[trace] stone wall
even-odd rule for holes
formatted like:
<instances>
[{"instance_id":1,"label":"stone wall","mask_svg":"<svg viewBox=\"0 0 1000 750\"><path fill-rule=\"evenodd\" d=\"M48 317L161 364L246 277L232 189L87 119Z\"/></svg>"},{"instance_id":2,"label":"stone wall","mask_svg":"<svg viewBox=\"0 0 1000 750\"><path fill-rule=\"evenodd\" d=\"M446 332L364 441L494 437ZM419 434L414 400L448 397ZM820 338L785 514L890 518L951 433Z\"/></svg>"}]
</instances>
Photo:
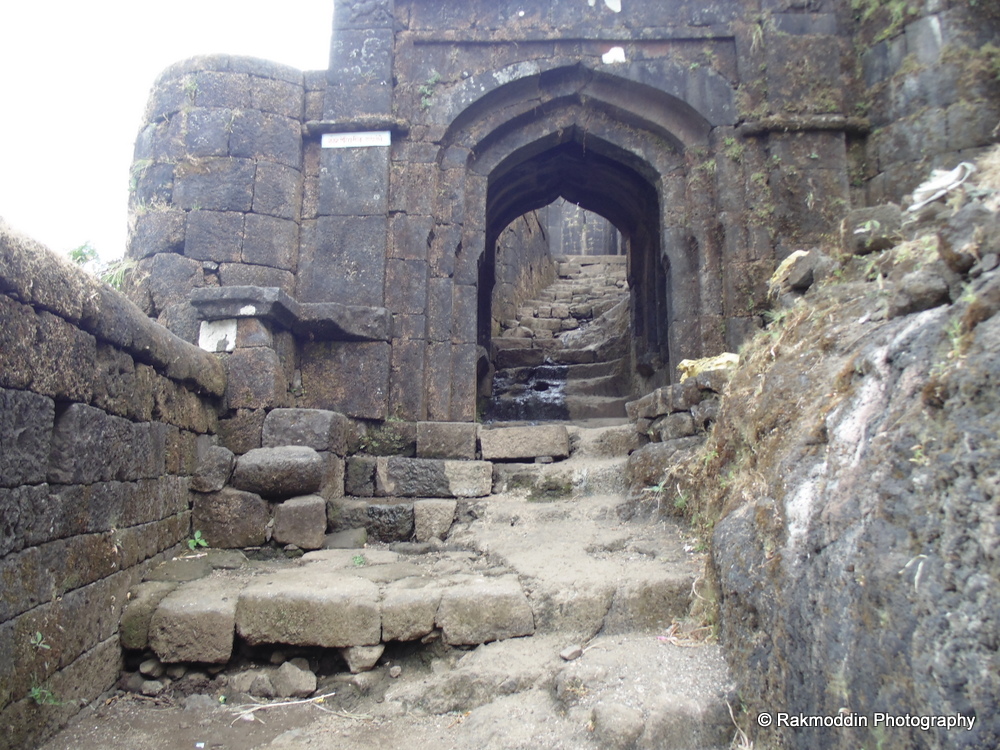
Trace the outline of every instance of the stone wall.
<instances>
[{"instance_id":1,"label":"stone wall","mask_svg":"<svg viewBox=\"0 0 1000 750\"><path fill-rule=\"evenodd\" d=\"M607 219L567 202L562 198L547 206L547 228L553 255L614 255L620 252L620 237L616 229Z\"/></svg>"},{"instance_id":2,"label":"stone wall","mask_svg":"<svg viewBox=\"0 0 1000 750\"><path fill-rule=\"evenodd\" d=\"M866 90L859 94L858 107L869 115L873 131L862 148L857 148L851 177L853 186L864 186L867 204L890 201L899 202L930 175L931 168L953 168L961 161L973 161L998 135L1000 120L1000 49L996 46L1000 30L1000 12L995 3L960 0L941 0L934 2L893 5L868 2L859 4L856 42L860 51L861 77Z\"/></svg>"},{"instance_id":3,"label":"stone wall","mask_svg":"<svg viewBox=\"0 0 1000 750\"><path fill-rule=\"evenodd\" d=\"M114 684L120 674L119 618L132 584L191 535L189 484L200 448L207 445L216 426L216 405L225 390L225 374L215 358L169 333L115 291L0 223L0 582L0 748L31 747Z\"/></svg>"},{"instance_id":4,"label":"stone wall","mask_svg":"<svg viewBox=\"0 0 1000 750\"><path fill-rule=\"evenodd\" d=\"M553 252L550 242L550 235L541 222L543 218L536 211L518 218L502 232L496 243L495 278L488 320L492 321L490 335L498 335L502 321L519 318L518 306L557 278L557 267L552 258Z\"/></svg>"}]
</instances>

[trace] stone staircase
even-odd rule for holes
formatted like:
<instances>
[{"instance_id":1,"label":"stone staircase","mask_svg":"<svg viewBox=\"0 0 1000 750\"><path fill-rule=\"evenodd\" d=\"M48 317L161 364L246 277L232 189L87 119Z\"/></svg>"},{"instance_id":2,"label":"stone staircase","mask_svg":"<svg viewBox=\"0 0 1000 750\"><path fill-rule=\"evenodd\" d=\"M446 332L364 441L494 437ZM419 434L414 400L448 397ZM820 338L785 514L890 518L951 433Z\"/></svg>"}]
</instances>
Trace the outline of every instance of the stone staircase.
<instances>
[{"instance_id":1,"label":"stone staircase","mask_svg":"<svg viewBox=\"0 0 1000 750\"><path fill-rule=\"evenodd\" d=\"M704 642L688 618L703 561L685 542L683 530L671 522L623 522L625 462L640 440L634 424L592 427L557 423L536 426L478 427L478 460L375 457L371 477L373 497L336 500L382 508L400 505L422 518L403 540L348 549L319 549L291 559L257 550L205 550L185 554L160 567L133 591L120 628L131 665L155 665L122 680L132 689L152 696L201 674L206 691L224 695L229 702L336 692L384 721L350 742L352 747L395 747L391 725L452 712L471 719L455 736L461 746L488 746L472 730L497 712L520 712L520 728L494 738L488 747L615 748L723 748L734 732L727 704L733 691L718 646ZM419 721L407 731L407 746L421 748L420 731ZM406 498L378 498L378 487Z\"/></svg>"},{"instance_id":2,"label":"stone staircase","mask_svg":"<svg viewBox=\"0 0 1000 750\"><path fill-rule=\"evenodd\" d=\"M491 339L495 367L493 397L485 418L492 421L540 420L579 420L624 417L628 384L624 359L628 344L628 293L625 256L562 256L558 258L558 279L519 307L519 320L503 321L501 334Z\"/></svg>"}]
</instances>

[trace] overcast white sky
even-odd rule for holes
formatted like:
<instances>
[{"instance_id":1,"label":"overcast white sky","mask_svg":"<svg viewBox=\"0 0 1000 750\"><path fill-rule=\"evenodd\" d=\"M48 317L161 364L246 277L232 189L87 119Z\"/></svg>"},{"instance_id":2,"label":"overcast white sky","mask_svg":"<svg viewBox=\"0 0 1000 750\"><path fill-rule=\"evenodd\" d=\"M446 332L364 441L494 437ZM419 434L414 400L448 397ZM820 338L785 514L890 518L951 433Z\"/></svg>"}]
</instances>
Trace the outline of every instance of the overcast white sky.
<instances>
[{"instance_id":1,"label":"overcast white sky","mask_svg":"<svg viewBox=\"0 0 1000 750\"><path fill-rule=\"evenodd\" d=\"M174 62L199 54L225 53L251 55L309 70L327 69L334 0L0 0L0 218L62 253L89 241L107 261L121 256L125 249L128 176L134 143L149 90L158 73Z\"/></svg>"}]
</instances>

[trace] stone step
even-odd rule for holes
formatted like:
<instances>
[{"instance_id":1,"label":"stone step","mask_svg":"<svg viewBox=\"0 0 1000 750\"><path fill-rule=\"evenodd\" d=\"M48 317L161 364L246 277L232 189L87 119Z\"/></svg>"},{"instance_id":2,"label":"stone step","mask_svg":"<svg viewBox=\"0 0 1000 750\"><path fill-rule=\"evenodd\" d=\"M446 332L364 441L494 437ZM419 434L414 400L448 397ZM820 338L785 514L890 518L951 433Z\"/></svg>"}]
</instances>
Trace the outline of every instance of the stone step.
<instances>
[{"instance_id":1,"label":"stone step","mask_svg":"<svg viewBox=\"0 0 1000 750\"><path fill-rule=\"evenodd\" d=\"M573 421L590 419L611 418L618 418L626 415L625 405L630 399L626 397L600 396L571 396L567 395L565 401L568 418Z\"/></svg>"},{"instance_id":2,"label":"stone step","mask_svg":"<svg viewBox=\"0 0 1000 750\"><path fill-rule=\"evenodd\" d=\"M617 397L624 396L622 378L615 374L589 378L583 378L567 379L565 390L566 396L612 396Z\"/></svg>"},{"instance_id":3,"label":"stone step","mask_svg":"<svg viewBox=\"0 0 1000 750\"><path fill-rule=\"evenodd\" d=\"M611 360L590 363L569 365L567 369L567 380L585 379L623 373L626 366L624 360L620 358Z\"/></svg>"},{"instance_id":4,"label":"stone step","mask_svg":"<svg viewBox=\"0 0 1000 750\"><path fill-rule=\"evenodd\" d=\"M494 465L493 477L494 495L521 491L528 492L533 500L542 501L564 500L568 498L588 497L593 495L612 496L623 494L626 489L625 479L627 458L619 452L609 450L613 455L602 457L591 456L583 460L585 454L573 457L569 460L549 464L541 463L498 463Z\"/></svg>"}]
</instances>

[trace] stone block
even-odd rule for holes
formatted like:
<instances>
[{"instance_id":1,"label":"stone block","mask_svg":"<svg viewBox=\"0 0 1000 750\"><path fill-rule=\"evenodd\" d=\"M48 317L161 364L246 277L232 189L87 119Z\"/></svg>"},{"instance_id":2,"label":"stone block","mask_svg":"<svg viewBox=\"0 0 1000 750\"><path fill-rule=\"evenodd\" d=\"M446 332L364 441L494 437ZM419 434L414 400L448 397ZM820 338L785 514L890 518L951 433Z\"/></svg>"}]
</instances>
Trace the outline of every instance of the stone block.
<instances>
[{"instance_id":1,"label":"stone block","mask_svg":"<svg viewBox=\"0 0 1000 750\"><path fill-rule=\"evenodd\" d=\"M658 576L624 581L617 590L604 624L603 633L612 634L640 631L654 631L667 627L674 618L684 617L690 607L691 593L691 578L689 574L663 571Z\"/></svg>"},{"instance_id":2,"label":"stone block","mask_svg":"<svg viewBox=\"0 0 1000 750\"><path fill-rule=\"evenodd\" d=\"M386 288L385 305L395 314L409 314L420 315L425 314L427 303L428 266L425 260L409 260L389 259L386 264Z\"/></svg>"},{"instance_id":3,"label":"stone block","mask_svg":"<svg viewBox=\"0 0 1000 750\"><path fill-rule=\"evenodd\" d=\"M384 420L388 415L388 404L390 361L390 345L382 342L335 342L312 342L305 345L302 357L302 381L305 394L301 400L304 406L334 410L353 418ZM363 382L364 388L356 387Z\"/></svg>"},{"instance_id":4,"label":"stone block","mask_svg":"<svg viewBox=\"0 0 1000 750\"><path fill-rule=\"evenodd\" d=\"M484 460L532 460L537 457L551 457L555 459L567 458L570 453L569 435L567 429L561 425L536 426L483 429L479 430L479 439Z\"/></svg>"},{"instance_id":5,"label":"stone block","mask_svg":"<svg viewBox=\"0 0 1000 750\"><path fill-rule=\"evenodd\" d=\"M461 461L391 457L377 460L375 476L375 495L381 497L406 497L439 498L480 497L490 494L492 487L492 464L484 461Z\"/></svg>"},{"instance_id":6,"label":"stone block","mask_svg":"<svg viewBox=\"0 0 1000 750\"><path fill-rule=\"evenodd\" d=\"M696 427L699 431L707 431L711 424L716 421L720 410L719 400L714 399L710 400L706 400L692 408L691 415L695 423Z\"/></svg>"},{"instance_id":7,"label":"stone block","mask_svg":"<svg viewBox=\"0 0 1000 750\"><path fill-rule=\"evenodd\" d=\"M178 164L176 168L173 195L174 204L183 209L246 212L251 210L255 165L252 159L222 158L201 158L190 163Z\"/></svg>"},{"instance_id":8,"label":"stone block","mask_svg":"<svg viewBox=\"0 0 1000 750\"><path fill-rule=\"evenodd\" d=\"M335 302L348 305L383 306L387 239L387 218L380 216L322 216L317 219L313 242L302 242L296 298L301 302ZM376 149L361 149L368 152Z\"/></svg>"},{"instance_id":9,"label":"stone block","mask_svg":"<svg viewBox=\"0 0 1000 750\"><path fill-rule=\"evenodd\" d=\"M334 648L377 645L381 638L381 622L378 586L371 581L317 565L306 565L300 568L283 570L254 579L242 592L237 608L236 625L238 634L252 645L268 643Z\"/></svg>"},{"instance_id":10,"label":"stone block","mask_svg":"<svg viewBox=\"0 0 1000 750\"><path fill-rule=\"evenodd\" d=\"M899 206L891 203L873 207L854 209L843 219L840 226L841 246L846 253L862 255L887 250L899 243L902 238L900 233L902 218L902 212Z\"/></svg>"},{"instance_id":11,"label":"stone block","mask_svg":"<svg viewBox=\"0 0 1000 750\"><path fill-rule=\"evenodd\" d=\"M186 82L186 104L190 105L193 91L194 103L197 107L213 108L237 108L242 109L250 106L249 78L245 75L235 74L229 71L203 70L196 73L194 81L190 83Z\"/></svg>"},{"instance_id":12,"label":"stone block","mask_svg":"<svg viewBox=\"0 0 1000 750\"><path fill-rule=\"evenodd\" d=\"M130 230L127 243L129 257L140 259L163 253L178 253L183 251L185 240L186 212L179 210L152 210L136 217L134 229Z\"/></svg>"},{"instance_id":13,"label":"stone block","mask_svg":"<svg viewBox=\"0 0 1000 750\"><path fill-rule=\"evenodd\" d=\"M360 149L324 149L320 156L319 215L340 216L379 216L387 214L389 187L389 149L379 148Z\"/></svg>"},{"instance_id":14,"label":"stone block","mask_svg":"<svg viewBox=\"0 0 1000 750\"><path fill-rule=\"evenodd\" d=\"M317 676L308 669L302 669L291 662L285 662L269 677L277 697L292 698L306 698L315 692L317 687Z\"/></svg>"},{"instance_id":15,"label":"stone block","mask_svg":"<svg viewBox=\"0 0 1000 750\"><path fill-rule=\"evenodd\" d=\"M259 347L255 348L236 350L225 359L228 376L227 398L230 409L261 409L278 405L284 400L287 388L281 363L276 352L272 349Z\"/></svg>"},{"instance_id":16,"label":"stone block","mask_svg":"<svg viewBox=\"0 0 1000 750\"><path fill-rule=\"evenodd\" d=\"M453 523L457 508L457 501L444 499L438 500L425 499L415 501L413 505L414 535L417 542L427 542L433 539L445 539Z\"/></svg>"},{"instance_id":17,"label":"stone block","mask_svg":"<svg viewBox=\"0 0 1000 750\"><path fill-rule=\"evenodd\" d=\"M412 384L422 382L425 366L427 346L422 337L414 339L397 339L393 341L390 378L390 413L404 420L414 421L426 418L426 400L424 389ZM422 320L423 316L397 316L397 322L400 317Z\"/></svg>"},{"instance_id":18,"label":"stone block","mask_svg":"<svg viewBox=\"0 0 1000 750\"><path fill-rule=\"evenodd\" d=\"M476 459L477 424L473 423L459 422L417 422L417 457L424 458L471 460Z\"/></svg>"},{"instance_id":19,"label":"stone block","mask_svg":"<svg viewBox=\"0 0 1000 750\"><path fill-rule=\"evenodd\" d=\"M23 348L29 371L33 372L32 390L43 395L55 397L59 401L66 400L88 402L92 396L94 374L97 360L97 344L94 337L55 315L42 311L36 315L37 337L13 344L19 348Z\"/></svg>"},{"instance_id":20,"label":"stone block","mask_svg":"<svg viewBox=\"0 0 1000 750\"><path fill-rule=\"evenodd\" d=\"M243 243L244 213L201 210L192 210L187 215L187 223L184 241L184 255L194 260L221 262L235 262L240 261Z\"/></svg>"},{"instance_id":21,"label":"stone block","mask_svg":"<svg viewBox=\"0 0 1000 750\"><path fill-rule=\"evenodd\" d=\"M295 286L295 277L291 272L268 266L254 265L243 263L222 263L219 269L219 279L224 287L243 287L247 286L263 288L277 288L286 294L293 294Z\"/></svg>"},{"instance_id":22,"label":"stone block","mask_svg":"<svg viewBox=\"0 0 1000 750\"><path fill-rule=\"evenodd\" d=\"M385 647L382 643L374 646L352 646L341 649L341 654L347 664L349 671L353 674L369 671L374 668L384 651Z\"/></svg>"},{"instance_id":23,"label":"stone block","mask_svg":"<svg viewBox=\"0 0 1000 750\"><path fill-rule=\"evenodd\" d=\"M223 489L231 476L235 466L235 456L229 449L219 446L208 446L199 456L197 468L191 482L191 489L197 492L216 492Z\"/></svg>"},{"instance_id":24,"label":"stone block","mask_svg":"<svg viewBox=\"0 0 1000 750\"><path fill-rule=\"evenodd\" d=\"M23 487L9 489L0 489L0 557L24 548L25 543L21 517L22 505L29 501L29 507L35 505L23 496L26 491ZM47 495L47 485L39 485L44 489L35 496L44 504Z\"/></svg>"},{"instance_id":25,"label":"stone block","mask_svg":"<svg viewBox=\"0 0 1000 750\"><path fill-rule=\"evenodd\" d=\"M354 456L347 459L345 478L345 492L348 496L371 497L375 495L375 474L378 460L372 456Z\"/></svg>"},{"instance_id":26,"label":"stone block","mask_svg":"<svg viewBox=\"0 0 1000 750\"><path fill-rule=\"evenodd\" d=\"M424 578L411 577L390 583L384 589L382 603L382 640L386 642L391 641L410 641L418 639L430 633L435 628L435 618L442 595L442 588L437 584Z\"/></svg>"},{"instance_id":27,"label":"stone block","mask_svg":"<svg viewBox=\"0 0 1000 750\"><path fill-rule=\"evenodd\" d=\"M301 119L303 111L305 91L300 83L250 76L250 96L251 106L262 111L283 115L290 118Z\"/></svg>"},{"instance_id":28,"label":"stone block","mask_svg":"<svg viewBox=\"0 0 1000 750\"><path fill-rule=\"evenodd\" d=\"M233 579L219 578L204 578L180 586L162 600L150 620L149 645L161 661L167 663L191 662L224 664L230 660L233 648L239 585Z\"/></svg>"},{"instance_id":29,"label":"stone block","mask_svg":"<svg viewBox=\"0 0 1000 750\"><path fill-rule=\"evenodd\" d=\"M264 409L256 410L240 409L231 418L219 420L218 425L218 434L221 443L235 454L240 455L254 448L260 448L263 425L267 413Z\"/></svg>"},{"instance_id":30,"label":"stone block","mask_svg":"<svg viewBox=\"0 0 1000 750\"><path fill-rule=\"evenodd\" d=\"M274 519L273 540L280 544L293 544L302 549L309 550L320 549L324 545L327 526L327 513L326 500L317 494L289 499L274 506Z\"/></svg>"},{"instance_id":31,"label":"stone block","mask_svg":"<svg viewBox=\"0 0 1000 750\"><path fill-rule=\"evenodd\" d=\"M413 503L403 502L373 503L367 505L367 522L366 527L370 538L379 542L386 542L407 541L411 538L414 528L414 512Z\"/></svg>"},{"instance_id":32,"label":"stone block","mask_svg":"<svg viewBox=\"0 0 1000 750\"><path fill-rule=\"evenodd\" d=\"M361 528L366 528L368 521L367 501L344 497L326 501L327 517L328 528L332 531L343 531Z\"/></svg>"},{"instance_id":33,"label":"stone block","mask_svg":"<svg viewBox=\"0 0 1000 750\"><path fill-rule=\"evenodd\" d=\"M345 456L347 448L348 419L342 414L328 410L314 409L275 409L270 412L264 421L262 441L263 447L304 446L320 451L331 451L340 456Z\"/></svg>"},{"instance_id":34,"label":"stone block","mask_svg":"<svg viewBox=\"0 0 1000 750\"><path fill-rule=\"evenodd\" d=\"M346 464L345 459L333 453L325 452L320 454L324 460L325 468L323 478L319 492L321 496L328 500L339 498L345 496L345 482Z\"/></svg>"},{"instance_id":35,"label":"stone block","mask_svg":"<svg viewBox=\"0 0 1000 750\"><path fill-rule=\"evenodd\" d=\"M267 161L260 161L257 166L254 185L253 210L254 214L270 216L298 221L302 202L303 180L299 170Z\"/></svg>"},{"instance_id":36,"label":"stone block","mask_svg":"<svg viewBox=\"0 0 1000 750\"><path fill-rule=\"evenodd\" d=\"M229 140L229 152L231 157L275 162L296 169L300 168L302 163L302 131L300 121L279 115L252 110L236 111L231 123L231 132Z\"/></svg>"},{"instance_id":37,"label":"stone block","mask_svg":"<svg viewBox=\"0 0 1000 750\"><path fill-rule=\"evenodd\" d=\"M431 210L421 211L417 205L403 206L399 210L407 213L392 214L390 220L390 258L423 261L427 260L434 224ZM407 163L400 171L411 179L415 171L433 171L433 165L415 165ZM419 186L419 191L424 198L434 200L426 186L434 183L429 181ZM394 172L391 192L396 192L400 187L399 182L408 179L403 177L397 178Z\"/></svg>"},{"instance_id":38,"label":"stone block","mask_svg":"<svg viewBox=\"0 0 1000 750\"><path fill-rule=\"evenodd\" d=\"M695 421L689 412L679 412L659 417L650 424L649 433L654 434L660 442L664 442L692 436L696 431Z\"/></svg>"},{"instance_id":39,"label":"stone block","mask_svg":"<svg viewBox=\"0 0 1000 750\"><path fill-rule=\"evenodd\" d=\"M282 446L251 450L239 458L231 481L234 487L268 497L289 497L314 493L320 488L323 479L324 465L322 458L315 450L306 446Z\"/></svg>"},{"instance_id":40,"label":"stone block","mask_svg":"<svg viewBox=\"0 0 1000 750\"><path fill-rule=\"evenodd\" d=\"M254 214L247 214L245 226L245 236L242 247L242 262L292 272L296 270L298 258L299 232L298 224L291 220Z\"/></svg>"},{"instance_id":41,"label":"stone block","mask_svg":"<svg viewBox=\"0 0 1000 750\"><path fill-rule=\"evenodd\" d=\"M509 348L496 352L495 365L499 369L526 367L535 367L544 364L545 360L545 352L543 349L521 348Z\"/></svg>"},{"instance_id":42,"label":"stone block","mask_svg":"<svg viewBox=\"0 0 1000 750\"><path fill-rule=\"evenodd\" d=\"M443 591L435 622L442 629L444 642L450 645L475 645L515 637L534 634L534 622L531 607L515 575L494 578L470 577Z\"/></svg>"},{"instance_id":43,"label":"stone block","mask_svg":"<svg viewBox=\"0 0 1000 750\"><path fill-rule=\"evenodd\" d=\"M24 391L0 389L0 486L15 487L24 484L38 484L45 481L55 419L55 404L50 398Z\"/></svg>"},{"instance_id":44,"label":"stone block","mask_svg":"<svg viewBox=\"0 0 1000 750\"><path fill-rule=\"evenodd\" d=\"M428 281L427 317L428 321L427 326L428 340L438 342L451 341L452 307L452 280L448 278L433 278Z\"/></svg>"},{"instance_id":45,"label":"stone block","mask_svg":"<svg viewBox=\"0 0 1000 750\"><path fill-rule=\"evenodd\" d=\"M177 583L165 581L147 581L140 584L130 592L130 597L123 611L119 632L122 649L141 650L148 648L150 620L162 600L177 588Z\"/></svg>"},{"instance_id":46,"label":"stone block","mask_svg":"<svg viewBox=\"0 0 1000 750\"><path fill-rule=\"evenodd\" d=\"M365 547L367 543L367 531L363 528L349 529L332 533L327 535L324 545L324 549L332 550L337 549L361 549Z\"/></svg>"},{"instance_id":47,"label":"stone block","mask_svg":"<svg viewBox=\"0 0 1000 750\"><path fill-rule=\"evenodd\" d=\"M697 437L690 437L679 440L675 440L665 443L661 442L648 444L630 454L626 467L626 480L631 488L651 487L663 480L666 472L674 462L679 460L683 456L683 452L694 448L701 444L701 439Z\"/></svg>"},{"instance_id":48,"label":"stone block","mask_svg":"<svg viewBox=\"0 0 1000 750\"><path fill-rule=\"evenodd\" d=\"M237 330L235 340L236 348L245 348L268 347L275 348L275 337L268 322L257 318L240 317L236 320Z\"/></svg>"},{"instance_id":49,"label":"stone block","mask_svg":"<svg viewBox=\"0 0 1000 750\"><path fill-rule=\"evenodd\" d=\"M266 527L270 520L270 516L267 504L258 494L227 488L218 492L195 495L193 501L192 528L200 531L210 546L217 548L238 548L261 545L265 542Z\"/></svg>"}]
</instances>

